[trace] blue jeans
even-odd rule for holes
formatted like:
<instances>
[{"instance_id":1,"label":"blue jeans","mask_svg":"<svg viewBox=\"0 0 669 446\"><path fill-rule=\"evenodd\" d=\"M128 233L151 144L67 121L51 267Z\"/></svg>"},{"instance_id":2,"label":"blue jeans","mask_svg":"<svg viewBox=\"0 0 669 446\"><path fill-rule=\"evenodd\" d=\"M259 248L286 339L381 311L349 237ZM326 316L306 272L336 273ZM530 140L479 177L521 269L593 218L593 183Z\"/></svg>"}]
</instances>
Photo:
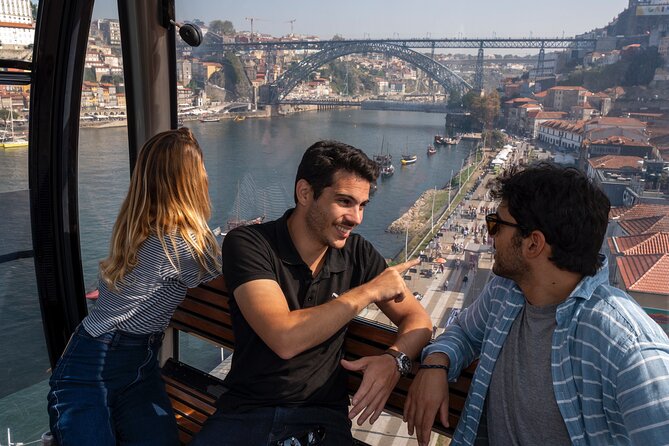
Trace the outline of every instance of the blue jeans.
<instances>
[{"instance_id":1,"label":"blue jeans","mask_svg":"<svg viewBox=\"0 0 669 446\"><path fill-rule=\"evenodd\" d=\"M346 409L340 410L321 407L271 407L257 409L241 413L223 413L219 410L207 420L201 431L194 438L189 446L275 446L292 437L302 439L306 437L305 433L315 431L318 426L324 434L315 444L322 446L343 446L352 444L351 424ZM302 446L306 446L308 442L301 442ZM285 444L291 444L288 440Z\"/></svg>"},{"instance_id":2,"label":"blue jeans","mask_svg":"<svg viewBox=\"0 0 669 446\"><path fill-rule=\"evenodd\" d=\"M162 342L163 334L137 335L121 332L106 333L96 338L92 336L80 325L76 330L51 376L48 403L51 431L58 446L114 446L118 445L147 446L175 446L180 444L174 414L161 377L157 356Z\"/></svg>"}]
</instances>

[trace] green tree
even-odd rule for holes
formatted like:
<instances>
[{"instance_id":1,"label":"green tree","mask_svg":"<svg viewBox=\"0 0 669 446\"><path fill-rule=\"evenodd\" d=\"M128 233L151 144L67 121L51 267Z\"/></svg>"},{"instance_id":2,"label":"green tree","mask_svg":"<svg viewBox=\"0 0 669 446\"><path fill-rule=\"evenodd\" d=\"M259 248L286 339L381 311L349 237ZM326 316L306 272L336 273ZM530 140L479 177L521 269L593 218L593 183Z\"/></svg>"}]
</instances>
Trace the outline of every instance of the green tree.
<instances>
[{"instance_id":1,"label":"green tree","mask_svg":"<svg viewBox=\"0 0 669 446\"><path fill-rule=\"evenodd\" d=\"M113 75L103 75L100 80L101 83L108 83L116 85L123 83L124 83L124 77L120 75L115 74Z\"/></svg>"},{"instance_id":2,"label":"green tree","mask_svg":"<svg viewBox=\"0 0 669 446\"><path fill-rule=\"evenodd\" d=\"M464 107L469 110L473 118L479 122L484 129L491 129L499 114L500 106L500 101L499 94L496 90L483 94L474 90L472 90L463 97L462 102Z\"/></svg>"},{"instance_id":3,"label":"green tree","mask_svg":"<svg viewBox=\"0 0 669 446\"><path fill-rule=\"evenodd\" d=\"M227 20L223 21L224 20L212 20L209 25L209 31L219 35L230 35L235 33L235 29L233 23Z\"/></svg>"},{"instance_id":4,"label":"green tree","mask_svg":"<svg viewBox=\"0 0 669 446\"><path fill-rule=\"evenodd\" d=\"M84 70L84 81L93 82L97 82L97 80L94 69L90 67L85 67Z\"/></svg>"},{"instance_id":5,"label":"green tree","mask_svg":"<svg viewBox=\"0 0 669 446\"><path fill-rule=\"evenodd\" d=\"M11 113L9 109L3 109L0 109L0 119L2 119L6 127L7 119L9 119Z\"/></svg>"},{"instance_id":6,"label":"green tree","mask_svg":"<svg viewBox=\"0 0 669 446\"><path fill-rule=\"evenodd\" d=\"M659 54L655 46L642 50L630 57L629 65L622 81L622 86L645 85L650 83L654 77L655 71L658 67L662 66L664 62L662 58Z\"/></svg>"},{"instance_id":7,"label":"green tree","mask_svg":"<svg viewBox=\"0 0 669 446\"><path fill-rule=\"evenodd\" d=\"M449 91L448 101L447 106L450 108L460 108L462 107L463 97L460 91L456 89L453 89Z\"/></svg>"}]
</instances>

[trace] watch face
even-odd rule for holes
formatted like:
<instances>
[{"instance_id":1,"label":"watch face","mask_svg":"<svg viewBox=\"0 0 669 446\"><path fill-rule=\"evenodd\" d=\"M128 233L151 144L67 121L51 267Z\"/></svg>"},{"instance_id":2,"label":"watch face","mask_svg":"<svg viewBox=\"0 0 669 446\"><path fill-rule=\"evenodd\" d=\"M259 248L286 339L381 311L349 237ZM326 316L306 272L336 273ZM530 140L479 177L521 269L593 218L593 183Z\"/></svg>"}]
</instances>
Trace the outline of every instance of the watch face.
<instances>
[{"instance_id":1,"label":"watch face","mask_svg":"<svg viewBox=\"0 0 669 446\"><path fill-rule=\"evenodd\" d=\"M411 370L411 359L405 354L401 352L392 349L388 349L385 353L390 355L395 358L398 370L402 376L407 375Z\"/></svg>"},{"instance_id":2,"label":"watch face","mask_svg":"<svg viewBox=\"0 0 669 446\"><path fill-rule=\"evenodd\" d=\"M397 357L399 369L401 374L404 375L409 373L411 369L411 362L410 358L406 355L402 353Z\"/></svg>"}]
</instances>

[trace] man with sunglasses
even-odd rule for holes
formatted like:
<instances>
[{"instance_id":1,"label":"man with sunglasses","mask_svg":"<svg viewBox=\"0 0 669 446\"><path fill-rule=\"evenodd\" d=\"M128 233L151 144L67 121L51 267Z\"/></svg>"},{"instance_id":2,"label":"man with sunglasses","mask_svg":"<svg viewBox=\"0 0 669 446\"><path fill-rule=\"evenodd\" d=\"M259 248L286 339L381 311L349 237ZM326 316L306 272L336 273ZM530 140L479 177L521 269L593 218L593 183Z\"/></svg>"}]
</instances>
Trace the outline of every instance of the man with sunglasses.
<instances>
[{"instance_id":1,"label":"man with sunglasses","mask_svg":"<svg viewBox=\"0 0 669 446\"><path fill-rule=\"evenodd\" d=\"M409 391L404 413L410 435L415 428L419 445L428 445L432 425L438 412L443 425L448 425L448 380L455 380L461 371L475 360L480 360L451 445L489 445L652 445L669 444L669 338L628 294L609 285L607 262L599 252L606 234L610 206L608 198L578 170L542 163L523 170L510 169L490 184L493 196L501 201L496 213L487 215L486 225L495 247L493 277L473 304L462 311L441 336L423 350L421 367Z\"/></svg>"}]
</instances>

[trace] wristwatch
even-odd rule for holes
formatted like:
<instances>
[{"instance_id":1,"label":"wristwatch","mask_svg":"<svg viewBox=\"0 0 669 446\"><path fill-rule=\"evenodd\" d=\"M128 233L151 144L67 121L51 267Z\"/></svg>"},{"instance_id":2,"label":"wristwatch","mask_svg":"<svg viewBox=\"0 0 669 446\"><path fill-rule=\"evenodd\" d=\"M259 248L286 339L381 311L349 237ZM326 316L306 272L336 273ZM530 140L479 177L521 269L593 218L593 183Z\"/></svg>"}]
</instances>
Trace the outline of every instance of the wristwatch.
<instances>
[{"instance_id":1,"label":"wristwatch","mask_svg":"<svg viewBox=\"0 0 669 446\"><path fill-rule=\"evenodd\" d=\"M401 376L407 376L411 370L412 363L410 358L402 352L392 349L387 349L384 353L392 356L395 358L398 370Z\"/></svg>"}]
</instances>

